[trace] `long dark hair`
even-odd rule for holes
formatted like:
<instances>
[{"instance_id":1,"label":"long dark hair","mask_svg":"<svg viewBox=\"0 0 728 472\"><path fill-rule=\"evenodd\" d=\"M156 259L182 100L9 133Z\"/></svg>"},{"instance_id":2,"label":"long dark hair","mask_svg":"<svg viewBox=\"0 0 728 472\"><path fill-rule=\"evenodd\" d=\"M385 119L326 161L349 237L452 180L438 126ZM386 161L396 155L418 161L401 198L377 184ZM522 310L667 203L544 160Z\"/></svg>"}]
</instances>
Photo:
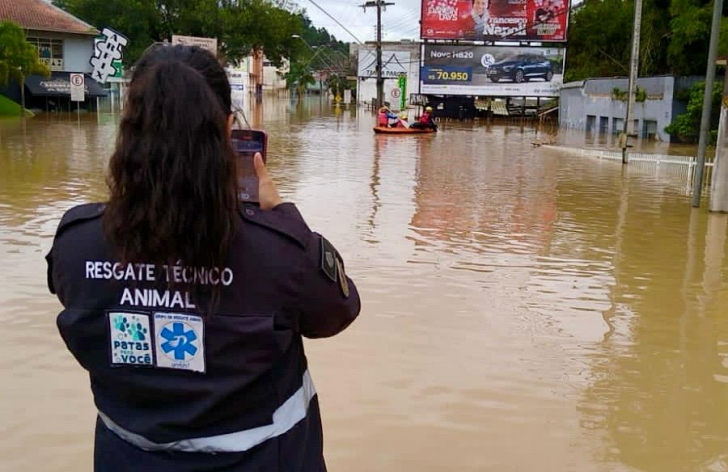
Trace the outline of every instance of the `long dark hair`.
<instances>
[{"instance_id":1,"label":"long dark hair","mask_svg":"<svg viewBox=\"0 0 728 472\"><path fill-rule=\"evenodd\" d=\"M122 263L142 262L205 268L222 268L235 231L236 192L235 161L226 126L231 110L230 86L225 71L210 53L198 47L176 46L158 46L147 51L136 65L129 88L127 103L121 122L115 150L110 160L107 181L110 197L104 216L104 231Z\"/></svg>"}]
</instances>

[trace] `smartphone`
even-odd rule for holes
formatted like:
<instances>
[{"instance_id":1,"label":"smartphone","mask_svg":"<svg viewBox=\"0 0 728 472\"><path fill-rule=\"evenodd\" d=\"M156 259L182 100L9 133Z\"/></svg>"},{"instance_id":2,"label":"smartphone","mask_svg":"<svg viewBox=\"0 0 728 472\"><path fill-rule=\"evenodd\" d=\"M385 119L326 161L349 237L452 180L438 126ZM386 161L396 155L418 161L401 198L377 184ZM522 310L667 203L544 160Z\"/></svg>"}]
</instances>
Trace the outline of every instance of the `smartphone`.
<instances>
[{"instance_id":1,"label":"smartphone","mask_svg":"<svg viewBox=\"0 0 728 472\"><path fill-rule=\"evenodd\" d=\"M239 190L239 198L241 201L259 203L259 183L254 166L254 157L256 153L260 153L263 157L263 161L267 163L267 135L264 131L256 130L240 130L236 129L232 131L231 138L233 147L237 155L237 174Z\"/></svg>"}]
</instances>

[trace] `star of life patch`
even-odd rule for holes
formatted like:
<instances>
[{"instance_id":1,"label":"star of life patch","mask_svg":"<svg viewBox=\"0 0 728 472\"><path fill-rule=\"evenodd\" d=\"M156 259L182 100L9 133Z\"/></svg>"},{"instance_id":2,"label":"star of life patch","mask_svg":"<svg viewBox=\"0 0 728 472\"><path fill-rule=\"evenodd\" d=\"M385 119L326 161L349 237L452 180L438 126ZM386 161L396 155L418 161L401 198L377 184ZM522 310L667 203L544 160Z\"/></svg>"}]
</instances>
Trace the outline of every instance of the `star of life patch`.
<instances>
[{"instance_id":1,"label":"star of life patch","mask_svg":"<svg viewBox=\"0 0 728 472\"><path fill-rule=\"evenodd\" d=\"M166 313L156 312L154 316L154 340L156 355L156 367L205 373L206 368L205 356L204 333L205 327L203 318L198 316L184 314Z\"/></svg>"},{"instance_id":2,"label":"star of life patch","mask_svg":"<svg viewBox=\"0 0 728 472\"><path fill-rule=\"evenodd\" d=\"M110 355L111 365L125 365L147 367L153 367L153 356L150 323L150 316L146 314L116 311L107 312L109 331Z\"/></svg>"}]
</instances>

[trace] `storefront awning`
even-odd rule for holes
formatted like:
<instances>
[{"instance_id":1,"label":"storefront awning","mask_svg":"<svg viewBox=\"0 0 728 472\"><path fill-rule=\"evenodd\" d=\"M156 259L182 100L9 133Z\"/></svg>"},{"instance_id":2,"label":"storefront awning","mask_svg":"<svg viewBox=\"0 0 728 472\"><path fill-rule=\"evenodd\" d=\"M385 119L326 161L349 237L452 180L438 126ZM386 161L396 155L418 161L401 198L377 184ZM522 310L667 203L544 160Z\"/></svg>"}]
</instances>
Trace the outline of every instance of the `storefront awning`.
<instances>
[{"instance_id":1,"label":"storefront awning","mask_svg":"<svg viewBox=\"0 0 728 472\"><path fill-rule=\"evenodd\" d=\"M26 88L35 96L46 97L70 97L70 72L52 72L50 78L35 75L27 77L25 83ZM89 74L85 74L85 78L86 98L106 97L107 93Z\"/></svg>"}]
</instances>

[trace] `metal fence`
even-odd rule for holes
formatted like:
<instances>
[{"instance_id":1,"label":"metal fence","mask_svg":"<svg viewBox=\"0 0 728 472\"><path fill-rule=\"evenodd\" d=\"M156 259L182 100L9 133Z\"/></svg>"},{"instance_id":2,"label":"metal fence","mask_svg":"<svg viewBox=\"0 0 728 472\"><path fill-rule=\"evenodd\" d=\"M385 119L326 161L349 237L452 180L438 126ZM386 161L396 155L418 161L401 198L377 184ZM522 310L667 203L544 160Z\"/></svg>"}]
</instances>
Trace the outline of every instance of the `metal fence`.
<instances>
[{"instance_id":1,"label":"metal fence","mask_svg":"<svg viewBox=\"0 0 728 472\"><path fill-rule=\"evenodd\" d=\"M628 153L629 168L635 170L642 170L654 173L666 174L678 179L682 182L686 194L691 195L693 191L694 172L697 166L697 158L692 156L638 153ZM598 149L585 149L554 145L548 145L542 147L576 155L618 162L622 162L622 152ZM712 182L714 162L706 162L705 167L704 189L710 188Z\"/></svg>"}]
</instances>

